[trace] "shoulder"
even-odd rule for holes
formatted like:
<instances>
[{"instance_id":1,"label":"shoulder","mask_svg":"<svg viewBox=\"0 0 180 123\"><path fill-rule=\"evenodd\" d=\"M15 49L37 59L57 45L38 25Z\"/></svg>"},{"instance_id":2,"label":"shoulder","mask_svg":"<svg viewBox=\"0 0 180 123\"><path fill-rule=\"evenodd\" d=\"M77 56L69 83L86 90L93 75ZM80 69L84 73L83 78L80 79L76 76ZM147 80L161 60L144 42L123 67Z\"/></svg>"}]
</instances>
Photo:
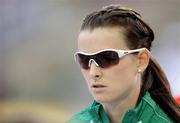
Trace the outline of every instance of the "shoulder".
<instances>
[{"instance_id":1,"label":"shoulder","mask_svg":"<svg viewBox=\"0 0 180 123\"><path fill-rule=\"evenodd\" d=\"M146 103L146 107L144 113L145 111L146 117L146 119L148 115L152 115L149 120L152 122L161 123L173 123L172 119L165 113L167 112L164 112L158 104L151 98L150 94L147 94L146 96L141 99Z\"/></svg>"},{"instance_id":2,"label":"shoulder","mask_svg":"<svg viewBox=\"0 0 180 123\"><path fill-rule=\"evenodd\" d=\"M85 123L85 122L90 120L90 116L88 112L89 112L89 108L87 108L83 110L82 111L77 113L73 116L71 117L67 123Z\"/></svg>"},{"instance_id":3,"label":"shoulder","mask_svg":"<svg viewBox=\"0 0 180 123\"><path fill-rule=\"evenodd\" d=\"M127 112L126 113L123 120L123 123L130 123L128 122L137 123L135 122L144 123L173 123L173 121L171 119L160 107L151 97L150 93L147 92L144 97L143 96L140 102L135 108L131 109Z\"/></svg>"},{"instance_id":4,"label":"shoulder","mask_svg":"<svg viewBox=\"0 0 180 123\"><path fill-rule=\"evenodd\" d=\"M95 102L89 106L81 111L77 113L68 120L67 123L91 123L89 122L93 119L95 119L96 115L95 117L96 113L96 109L95 108L99 106L96 104L94 104Z\"/></svg>"}]
</instances>

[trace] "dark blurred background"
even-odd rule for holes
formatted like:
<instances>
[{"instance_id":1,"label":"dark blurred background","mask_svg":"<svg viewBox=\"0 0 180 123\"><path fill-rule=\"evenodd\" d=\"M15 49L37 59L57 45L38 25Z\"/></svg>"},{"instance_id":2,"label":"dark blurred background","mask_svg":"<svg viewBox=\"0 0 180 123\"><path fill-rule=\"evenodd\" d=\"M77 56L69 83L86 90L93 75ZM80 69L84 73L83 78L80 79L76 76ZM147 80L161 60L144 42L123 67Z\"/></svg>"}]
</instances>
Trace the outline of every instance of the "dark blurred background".
<instances>
[{"instance_id":1,"label":"dark blurred background","mask_svg":"<svg viewBox=\"0 0 180 123\"><path fill-rule=\"evenodd\" d=\"M153 44L152 51L153 56L158 60L165 71L172 87L173 95L176 97L180 96L180 0L101 0L0 0L0 101L3 105L0 105L0 119L2 119L1 111L6 113L11 118L11 112L15 112L19 111L18 105L22 108L21 112L28 110L34 112L34 109L38 109L45 112L55 112L54 116L57 114L56 118L61 120L61 122L65 122L71 115L85 107L92 102L92 98L89 93L84 80L80 72L79 66L75 63L73 55L77 48L77 38L82 20L88 13L100 8L103 6L111 4L121 4L136 10L142 15L144 19L153 29L155 33L155 40ZM41 115L46 116L45 114L40 113ZM22 116L18 114L17 117Z\"/></svg>"}]
</instances>

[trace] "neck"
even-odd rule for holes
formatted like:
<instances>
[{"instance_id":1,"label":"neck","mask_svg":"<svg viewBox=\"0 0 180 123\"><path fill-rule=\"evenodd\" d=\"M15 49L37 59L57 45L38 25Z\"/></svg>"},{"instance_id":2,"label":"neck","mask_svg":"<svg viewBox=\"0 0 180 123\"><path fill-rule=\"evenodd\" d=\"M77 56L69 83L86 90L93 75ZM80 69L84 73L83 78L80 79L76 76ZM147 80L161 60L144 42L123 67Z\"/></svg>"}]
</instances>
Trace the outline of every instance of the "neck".
<instances>
[{"instance_id":1,"label":"neck","mask_svg":"<svg viewBox=\"0 0 180 123\"><path fill-rule=\"evenodd\" d=\"M133 108L135 107L139 96L140 90L140 88L132 90L129 94L124 100L120 100L114 101L110 103L102 104L109 118L111 123L117 123L122 122L123 118L125 114L128 110Z\"/></svg>"}]
</instances>

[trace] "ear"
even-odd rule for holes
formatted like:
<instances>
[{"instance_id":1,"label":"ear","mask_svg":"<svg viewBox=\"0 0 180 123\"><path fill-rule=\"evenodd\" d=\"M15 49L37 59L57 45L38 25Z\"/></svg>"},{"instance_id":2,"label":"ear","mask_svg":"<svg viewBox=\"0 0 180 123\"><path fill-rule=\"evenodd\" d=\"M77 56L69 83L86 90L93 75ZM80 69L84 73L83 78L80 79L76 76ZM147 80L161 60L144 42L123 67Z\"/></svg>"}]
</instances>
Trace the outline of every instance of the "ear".
<instances>
[{"instance_id":1,"label":"ear","mask_svg":"<svg viewBox=\"0 0 180 123\"><path fill-rule=\"evenodd\" d=\"M149 49L148 51L145 47L143 50L138 53L138 66L137 66L138 68L138 72L141 72L139 73L144 72L148 65L149 64L150 54Z\"/></svg>"}]
</instances>

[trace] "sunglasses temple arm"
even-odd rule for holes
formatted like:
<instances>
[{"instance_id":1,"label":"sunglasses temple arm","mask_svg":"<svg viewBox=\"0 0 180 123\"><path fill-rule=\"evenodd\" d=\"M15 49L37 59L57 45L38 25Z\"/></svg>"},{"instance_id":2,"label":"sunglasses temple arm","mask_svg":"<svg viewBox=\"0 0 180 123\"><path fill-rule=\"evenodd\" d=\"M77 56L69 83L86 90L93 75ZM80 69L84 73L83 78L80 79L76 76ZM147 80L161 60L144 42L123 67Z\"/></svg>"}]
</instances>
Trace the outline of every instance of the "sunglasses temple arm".
<instances>
[{"instance_id":1,"label":"sunglasses temple arm","mask_svg":"<svg viewBox=\"0 0 180 123\"><path fill-rule=\"evenodd\" d=\"M129 50L122 52L124 53L118 53L119 57L119 58L129 54L139 52L145 49L146 48L141 48L139 49L131 50L127 51Z\"/></svg>"},{"instance_id":2,"label":"sunglasses temple arm","mask_svg":"<svg viewBox=\"0 0 180 123\"><path fill-rule=\"evenodd\" d=\"M130 50L127 54L139 52L146 49L147 48L139 48L141 49Z\"/></svg>"}]
</instances>

